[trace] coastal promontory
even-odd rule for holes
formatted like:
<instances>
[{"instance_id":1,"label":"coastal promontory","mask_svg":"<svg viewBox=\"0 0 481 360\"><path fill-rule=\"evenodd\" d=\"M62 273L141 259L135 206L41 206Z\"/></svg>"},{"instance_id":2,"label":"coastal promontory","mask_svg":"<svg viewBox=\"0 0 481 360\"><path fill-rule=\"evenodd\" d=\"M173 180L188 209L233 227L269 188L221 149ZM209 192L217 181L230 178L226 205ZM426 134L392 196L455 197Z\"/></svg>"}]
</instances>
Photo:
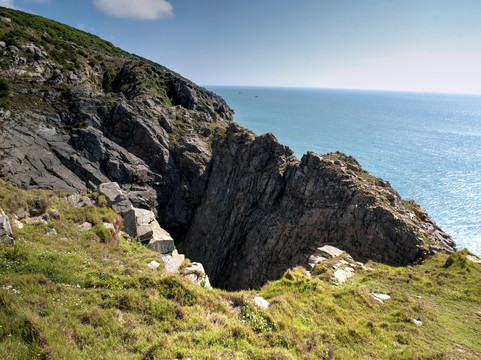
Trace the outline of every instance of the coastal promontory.
<instances>
[{"instance_id":1,"label":"coastal promontory","mask_svg":"<svg viewBox=\"0 0 481 360\"><path fill-rule=\"evenodd\" d=\"M52 333L44 330L57 305L72 315L65 339L75 358L97 358L92 354L106 345L114 358L224 358L241 358L242 348L250 354L246 359L337 358L350 355L346 343L359 350L360 343L375 341L373 354L388 354L381 337L386 335L398 358L410 358L409 343L418 347L417 333L425 334L436 321L433 308L441 305L421 302L421 296L432 303L431 292L436 295L465 275L469 285L481 270L469 253L455 253L455 243L415 201L402 199L389 182L368 174L355 159L338 151L323 155L310 152L299 159L270 133L259 135L235 123L234 110L220 97L159 64L124 51L95 36L31 14L0 8L0 87L0 205L12 228L4 242L0 264L0 303L7 311L0 316L0 345L22 348L27 357L37 350L41 358L60 358L64 355ZM176 264L175 271L195 277L205 269L202 280L193 283L164 271L171 257L181 255L191 260ZM38 296L26 299L35 311L29 314L16 301L38 285ZM330 320L335 336L321 327L317 313ZM463 301L479 295L479 284L466 293L457 294ZM364 320L354 319L359 308L375 312L372 319L362 310ZM420 278L425 260L432 265L424 270L435 280ZM457 269L471 269L469 273L448 273ZM11 333L18 343L6 344ZM411 286L404 295L401 283ZM206 278L215 289L206 289ZM174 344L184 344L185 352Z\"/></svg>"}]
</instances>

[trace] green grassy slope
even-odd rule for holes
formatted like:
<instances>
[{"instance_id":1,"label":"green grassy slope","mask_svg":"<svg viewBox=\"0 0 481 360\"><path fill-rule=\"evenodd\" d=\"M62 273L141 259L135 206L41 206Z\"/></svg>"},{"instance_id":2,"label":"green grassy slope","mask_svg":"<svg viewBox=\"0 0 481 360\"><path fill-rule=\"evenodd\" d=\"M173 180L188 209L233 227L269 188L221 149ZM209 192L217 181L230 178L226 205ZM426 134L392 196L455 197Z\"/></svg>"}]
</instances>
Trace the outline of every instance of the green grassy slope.
<instances>
[{"instance_id":1,"label":"green grassy slope","mask_svg":"<svg viewBox=\"0 0 481 360\"><path fill-rule=\"evenodd\" d=\"M14 228L15 243L0 245L0 358L7 359L323 359L481 359L481 266L466 259L467 251L450 256L437 255L416 266L401 269L368 262L366 269L356 268L356 275L340 286L331 280L333 259L314 270L315 276L309 278L301 267L288 271L282 279L268 284L258 291L227 292L215 289L203 289L176 275L165 274L161 268L154 270L146 265L157 258L157 254L106 231L101 223L108 221L118 225L118 217L105 203L101 197L90 195L98 204L79 209L66 202L62 194L44 191L22 191L0 181L0 207L11 216L22 206L42 208L51 213L53 208L60 212L60 220L51 216L49 222L27 225L22 229ZM253 297L261 295L272 305L266 310L258 310L252 303ZM392 297L382 303L374 299L372 292L388 294ZM96 225L90 230L84 232L78 225L86 220ZM58 232L56 237L44 235L53 228ZM413 319L421 321L421 326L414 324Z\"/></svg>"}]
</instances>

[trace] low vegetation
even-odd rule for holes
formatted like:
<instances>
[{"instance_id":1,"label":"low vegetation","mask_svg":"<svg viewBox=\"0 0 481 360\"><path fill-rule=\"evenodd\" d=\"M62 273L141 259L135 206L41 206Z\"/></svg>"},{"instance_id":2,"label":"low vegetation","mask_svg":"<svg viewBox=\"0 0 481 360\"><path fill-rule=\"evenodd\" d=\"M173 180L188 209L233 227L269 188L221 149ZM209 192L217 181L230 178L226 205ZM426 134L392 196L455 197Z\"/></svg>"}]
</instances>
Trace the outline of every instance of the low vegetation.
<instances>
[{"instance_id":1,"label":"low vegetation","mask_svg":"<svg viewBox=\"0 0 481 360\"><path fill-rule=\"evenodd\" d=\"M6 79L2 78L0 78L0 107L3 108L9 108L8 96L10 95L10 87Z\"/></svg>"},{"instance_id":2,"label":"low vegetation","mask_svg":"<svg viewBox=\"0 0 481 360\"><path fill-rule=\"evenodd\" d=\"M159 260L157 255L134 241L128 241L107 230L102 224L107 221L119 225L117 215L107 207L102 197L89 195L96 205L76 208L65 199L65 194L36 190L26 192L0 181L0 206L14 222L14 214L21 208L54 214L56 209L61 217L50 216L50 221L26 225L21 229L14 227L14 242L0 245L0 354L3 359L272 359L478 359L481 355L481 265L470 262L467 250L451 256L437 255L418 265L396 268L370 262L345 284L337 284L331 279L332 260L316 268L311 279L303 268L290 269L280 280L269 283L257 291L229 292L197 286L182 278L147 266L150 261ZM271 305L266 309L259 309L253 302L254 296L263 296ZM381 293L391 296L381 304L371 293ZM87 221L95 226L83 231L79 225ZM52 228L56 230L57 236L47 235Z\"/></svg>"}]
</instances>

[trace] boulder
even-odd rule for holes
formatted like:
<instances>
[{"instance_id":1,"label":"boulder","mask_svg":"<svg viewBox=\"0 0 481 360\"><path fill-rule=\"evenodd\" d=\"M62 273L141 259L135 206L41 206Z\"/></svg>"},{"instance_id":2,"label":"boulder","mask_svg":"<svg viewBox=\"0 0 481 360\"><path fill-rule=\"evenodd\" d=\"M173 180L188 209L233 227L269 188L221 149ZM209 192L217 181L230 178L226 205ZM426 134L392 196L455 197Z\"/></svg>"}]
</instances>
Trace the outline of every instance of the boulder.
<instances>
[{"instance_id":1,"label":"boulder","mask_svg":"<svg viewBox=\"0 0 481 360\"><path fill-rule=\"evenodd\" d=\"M133 237L137 236L137 230L135 210L127 196L123 193L118 184L119 183L111 182L109 183L104 183L99 185L98 190L100 194L105 196L107 201L114 211L120 215L123 219L124 225L124 231L128 234Z\"/></svg>"},{"instance_id":2,"label":"boulder","mask_svg":"<svg viewBox=\"0 0 481 360\"><path fill-rule=\"evenodd\" d=\"M135 215L137 224L140 225L146 225L150 224L155 221L156 221L155 216L155 215L152 211L144 209L136 208L134 208Z\"/></svg>"},{"instance_id":3,"label":"boulder","mask_svg":"<svg viewBox=\"0 0 481 360\"><path fill-rule=\"evenodd\" d=\"M137 230L138 232L139 239L142 243L146 243L150 242L153 237L153 229L151 224L147 224L145 225L140 225Z\"/></svg>"},{"instance_id":4,"label":"boulder","mask_svg":"<svg viewBox=\"0 0 481 360\"><path fill-rule=\"evenodd\" d=\"M18 209L15 214L19 220L24 219L27 215L27 214L24 208L22 207Z\"/></svg>"},{"instance_id":5,"label":"boulder","mask_svg":"<svg viewBox=\"0 0 481 360\"><path fill-rule=\"evenodd\" d=\"M167 254L172 253L175 249L174 241L168 232L161 227L155 218L155 214L151 211L146 209L134 208L135 219L138 226L137 231L140 241L150 249L158 252L162 254Z\"/></svg>"},{"instance_id":6,"label":"boulder","mask_svg":"<svg viewBox=\"0 0 481 360\"><path fill-rule=\"evenodd\" d=\"M0 210L0 244L8 242L13 242L13 236L11 227L9 219L2 210L1 212Z\"/></svg>"},{"instance_id":7,"label":"boulder","mask_svg":"<svg viewBox=\"0 0 481 360\"><path fill-rule=\"evenodd\" d=\"M332 258L340 256L342 254L342 250L339 249L333 246L327 245L325 245L317 249L317 252L322 255L329 258Z\"/></svg>"},{"instance_id":8,"label":"boulder","mask_svg":"<svg viewBox=\"0 0 481 360\"><path fill-rule=\"evenodd\" d=\"M85 222L78 226L80 226L80 227L83 231L87 231L93 228L93 224L89 222Z\"/></svg>"},{"instance_id":9,"label":"boulder","mask_svg":"<svg viewBox=\"0 0 481 360\"><path fill-rule=\"evenodd\" d=\"M66 200L71 203L74 207L79 208L85 207L86 205L82 198L80 196L72 194L66 197Z\"/></svg>"},{"instance_id":10,"label":"boulder","mask_svg":"<svg viewBox=\"0 0 481 360\"><path fill-rule=\"evenodd\" d=\"M162 254L172 253L175 249L175 245L173 239L168 232L161 228L157 222L151 223L152 231L152 237L146 245L146 247L154 251L158 252Z\"/></svg>"},{"instance_id":11,"label":"boulder","mask_svg":"<svg viewBox=\"0 0 481 360\"><path fill-rule=\"evenodd\" d=\"M209 278L206 274L203 265L200 263L194 262L190 266L183 269L182 274L185 278L189 280L195 284L200 285L206 288L211 288L211 284L210 283Z\"/></svg>"},{"instance_id":12,"label":"boulder","mask_svg":"<svg viewBox=\"0 0 481 360\"><path fill-rule=\"evenodd\" d=\"M321 262L325 261L330 258L338 257L342 254L342 250L339 249L335 247L328 245L324 245L324 246L317 248L314 254L310 255L307 262L306 268L308 271L312 271L312 270L315 266Z\"/></svg>"},{"instance_id":13,"label":"boulder","mask_svg":"<svg viewBox=\"0 0 481 360\"><path fill-rule=\"evenodd\" d=\"M345 283L347 280L353 276L354 276L354 269L350 267L345 267L347 268L341 268L336 270L333 275L335 280L337 280L338 283L341 284Z\"/></svg>"},{"instance_id":14,"label":"boulder","mask_svg":"<svg viewBox=\"0 0 481 360\"><path fill-rule=\"evenodd\" d=\"M148 243L152 240L154 235L152 223L156 222L154 213L149 210L137 208L134 208L137 226L138 226L137 231L139 239L142 243Z\"/></svg>"},{"instance_id":15,"label":"boulder","mask_svg":"<svg viewBox=\"0 0 481 360\"><path fill-rule=\"evenodd\" d=\"M312 271L316 265L327 260L327 258L322 256L318 254L314 254L309 257L308 262L306 268L308 271Z\"/></svg>"},{"instance_id":16,"label":"boulder","mask_svg":"<svg viewBox=\"0 0 481 360\"><path fill-rule=\"evenodd\" d=\"M161 254L160 257L164 264L164 270L169 273L176 273L178 272L181 265L185 259L185 257L183 254L179 254L177 250L175 250L171 253L165 254Z\"/></svg>"}]
</instances>

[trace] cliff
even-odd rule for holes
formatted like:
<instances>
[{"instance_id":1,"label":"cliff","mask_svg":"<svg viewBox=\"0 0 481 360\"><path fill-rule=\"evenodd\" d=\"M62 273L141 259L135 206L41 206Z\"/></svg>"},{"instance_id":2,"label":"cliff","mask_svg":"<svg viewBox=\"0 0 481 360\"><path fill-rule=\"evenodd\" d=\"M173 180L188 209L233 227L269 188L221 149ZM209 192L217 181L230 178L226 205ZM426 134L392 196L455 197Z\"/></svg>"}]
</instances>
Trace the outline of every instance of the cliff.
<instances>
[{"instance_id":1,"label":"cliff","mask_svg":"<svg viewBox=\"0 0 481 360\"><path fill-rule=\"evenodd\" d=\"M94 191L100 183L116 181L135 207L153 210L160 225L171 233L178 248L193 260L202 262L214 285L230 289L259 287L268 280L280 278L288 268L314 262L320 246L330 244L348 252L357 260L373 260L395 265L409 264L433 252L454 252L454 243L417 204L402 200L389 184L366 173L354 159L339 153L323 155L308 153L300 161L270 134L259 136L233 123L233 112L221 98L164 67L116 48L111 44L89 34L46 19L0 7L0 67L0 74L9 84L10 95L4 97L0 114L0 178L22 188L42 188L74 193Z\"/></svg>"}]
</instances>

